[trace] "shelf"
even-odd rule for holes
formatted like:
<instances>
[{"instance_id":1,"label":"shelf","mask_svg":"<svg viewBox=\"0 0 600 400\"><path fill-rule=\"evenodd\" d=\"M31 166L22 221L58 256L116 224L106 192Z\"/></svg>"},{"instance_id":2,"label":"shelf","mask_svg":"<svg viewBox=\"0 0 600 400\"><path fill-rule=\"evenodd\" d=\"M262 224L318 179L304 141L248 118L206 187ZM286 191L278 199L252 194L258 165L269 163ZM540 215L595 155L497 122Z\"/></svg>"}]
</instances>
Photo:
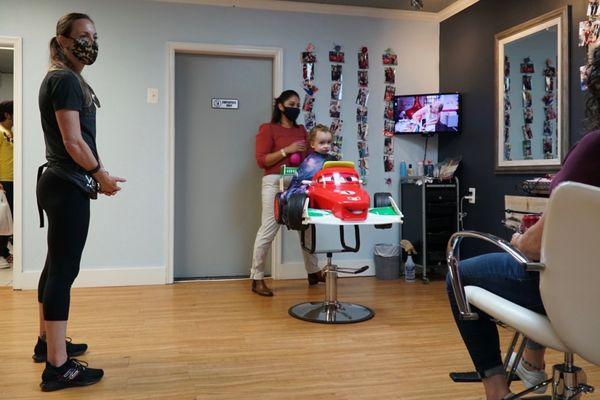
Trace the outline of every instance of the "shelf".
<instances>
[{"instance_id":1,"label":"shelf","mask_svg":"<svg viewBox=\"0 0 600 400\"><path fill-rule=\"evenodd\" d=\"M458 230L459 184L458 178L451 181L438 181L418 185L413 181L405 182L400 185L400 197L402 211L405 215L401 238L411 241L419 253L416 258L423 267L423 279L427 281L427 269L436 266L445 265L445 255L447 242L451 235Z\"/></svg>"}]
</instances>

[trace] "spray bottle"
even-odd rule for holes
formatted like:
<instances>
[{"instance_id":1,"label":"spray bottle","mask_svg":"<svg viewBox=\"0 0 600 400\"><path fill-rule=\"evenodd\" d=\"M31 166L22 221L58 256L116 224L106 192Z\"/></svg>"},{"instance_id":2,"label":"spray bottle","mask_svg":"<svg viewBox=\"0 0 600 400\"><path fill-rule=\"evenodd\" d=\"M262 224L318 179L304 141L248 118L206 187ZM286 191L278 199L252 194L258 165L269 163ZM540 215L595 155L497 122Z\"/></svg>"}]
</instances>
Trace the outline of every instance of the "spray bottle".
<instances>
[{"instance_id":1,"label":"spray bottle","mask_svg":"<svg viewBox=\"0 0 600 400\"><path fill-rule=\"evenodd\" d=\"M412 255L417 253L414 247L410 241L406 240L401 240L401 245L404 250L408 253L407 260L405 264L405 268L404 273L406 282L412 283L416 281L416 266L412 258Z\"/></svg>"}]
</instances>

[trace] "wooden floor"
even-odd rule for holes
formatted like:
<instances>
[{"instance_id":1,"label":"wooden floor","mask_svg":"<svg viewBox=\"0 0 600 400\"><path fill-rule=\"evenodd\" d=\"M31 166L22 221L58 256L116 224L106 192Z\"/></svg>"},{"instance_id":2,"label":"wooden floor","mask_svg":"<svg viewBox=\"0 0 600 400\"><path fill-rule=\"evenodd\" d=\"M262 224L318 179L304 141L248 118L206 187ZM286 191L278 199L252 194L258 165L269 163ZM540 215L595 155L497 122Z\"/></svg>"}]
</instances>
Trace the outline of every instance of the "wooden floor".
<instances>
[{"instance_id":1,"label":"wooden floor","mask_svg":"<svg viewBox=\"0 0 600 400\"><path fill-rule=\"evenodd\" d=\"M305 281L273 281L277 295L271 299L250 293L248 281L182 283L168 286L73 289L69 334L75 342L84 341L90 344L90 351L83 357L91 366L105 368L105 379L95 386L41 394L38 386L43 366L32 362L31 355L37 331L35 291L16 292L0 287L0 395L1 399L262 399L378 399L482 399L480 384L453 384L448 377L449 370L468 370L472 367L451 318L442 282L407 284L401 281L378 281L373 278L352 278L339 281L341 299L371 306L376 312L375 318L365 323L335 326L308 323L291 318L287 313L288 307L303 301L321 299L325 287L308 288ZM590 383L600 386L600 368L579 362L587 371ZM560 354L551 352L547 360L549 365L560 360ZM600 395L589 395L585 399L600 399Z\"/></svg>"},{"instance_id":2,"label":"wooden floor","mask_svg":"<svg viewBox=\"0 0 600 400\"><path fill-rule=\"evenodd\" d=\"M0 269L0 287L3 286L8 286L12 284L12 279L13 273L12 268L2 268L4 269Z\"/></svg>"}]
</instances>

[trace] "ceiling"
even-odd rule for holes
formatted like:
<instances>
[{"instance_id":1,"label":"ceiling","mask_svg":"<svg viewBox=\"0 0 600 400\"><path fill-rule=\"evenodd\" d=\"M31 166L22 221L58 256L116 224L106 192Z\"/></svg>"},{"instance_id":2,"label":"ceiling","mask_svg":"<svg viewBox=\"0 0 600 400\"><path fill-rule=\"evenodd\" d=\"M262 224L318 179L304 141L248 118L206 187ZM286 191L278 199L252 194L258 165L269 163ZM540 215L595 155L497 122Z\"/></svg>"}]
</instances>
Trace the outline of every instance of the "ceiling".
<instances>
[{"instance_id":1,"label":"ceiling","mask_svg":"<svg viewBox=\"0 0 600 400\"><path fill-rule=\"evenodd\" d=\"M13 50L0 49L0 73L13 73Z\"/></svg>"},{"instance_id":2,"label":"ceiling","mask_svg":"<svg viewBox=\"0 0 600 400\"><path fill-rule=\"evenodd\" d=\"M411 4L411 0L320 0L322 1L314 0L276 0L279 1L284 1L307 2L321 4L355 6L387 9L404 10L414 10ZM458 0L423 0L424 6L423 11L434 12L438 12L457 1Z\"/></svg>"}]
</instances>

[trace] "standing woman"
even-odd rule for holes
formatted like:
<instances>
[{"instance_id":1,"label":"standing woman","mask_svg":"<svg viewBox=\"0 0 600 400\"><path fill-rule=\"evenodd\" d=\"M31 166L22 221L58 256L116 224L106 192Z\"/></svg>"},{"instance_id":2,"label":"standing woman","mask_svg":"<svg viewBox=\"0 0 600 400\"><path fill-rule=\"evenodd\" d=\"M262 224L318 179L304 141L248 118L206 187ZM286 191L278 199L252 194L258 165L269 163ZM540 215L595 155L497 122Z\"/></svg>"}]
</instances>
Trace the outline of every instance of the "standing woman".
<instances>
[{"instance_id":1,"label":"standing woman","mask_svg":"<svg viewBox=\"0 0 600 400\"><path fill-rule=\"evenodd\" d=\"M262 180L262 210L261 225L257 233L254 246L251 274L252 284L252 291L263 296L273 296L273 291L264 283L264 275L266 258L279 227L274 217L274 198L279 189L280 169L282 165L290 165L290 156L295 153L301 153L300 163L304 157L307 149L307 134L304 126L296 124L296 120L300 113L300 97L294 90L286 90L276 99L271 122L261 125L256 136L256 142L255 155L258 166L265 171ZM310 286L326 280L317 264L317 256L303 251L304 262L308 275L308 281Z\"/></svg>"},{"instance_id":2,"label":"standing woman","mask_svg":"<svg viewBox=\"0 0 600 400\"><path fill-rule=\"evenodd\" d=\"M62 17L57 23L56 36L50 40L50 68L39 90L39 106L46 147L47 169L38 180L37 190L38 204L48 215L48 253L38 286L38 299L40 306L40 336L34 350L34 361L47 361L40 385L43 391L52 391L70 387L91 385L98 382L103 376L103 370L88 368L86 363L70 358L86 351L87 345L76 345L65 340L70 301L70 289L79 271L81 257L87 236L90 217L90 198L96 198L98 192L111 196L120 190L118 183L126 180L111 175L105 170L98 156L96 144L96 109L100 104L93 91L80 74L85 66L93 64L98 54L97 35L93 21L86 14L72 13Z\"/></svg>"}]
</instances>

